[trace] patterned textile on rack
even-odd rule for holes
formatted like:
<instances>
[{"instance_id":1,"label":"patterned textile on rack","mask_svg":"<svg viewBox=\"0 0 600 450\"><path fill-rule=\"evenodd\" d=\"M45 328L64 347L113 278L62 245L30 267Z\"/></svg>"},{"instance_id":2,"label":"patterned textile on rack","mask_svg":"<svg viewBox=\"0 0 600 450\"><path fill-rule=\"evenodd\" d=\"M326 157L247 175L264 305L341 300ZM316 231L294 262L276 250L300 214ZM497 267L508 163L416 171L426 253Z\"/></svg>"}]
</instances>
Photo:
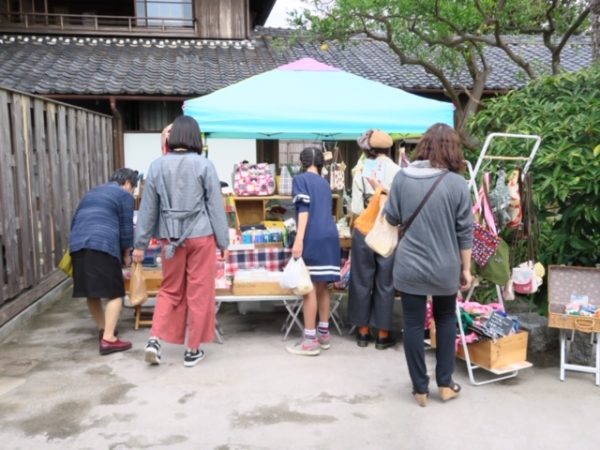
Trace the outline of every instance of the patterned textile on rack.
<instances>
[{"instance_id":1,"label":"patterned textile on rack","mask_svg":"<svg viewBox=\"0 0 600 450\"><path fill-rule=\"evenodd\" d=\"M291 256L291 249L283 248L266 248L247 250L230 250L228 260L225 265L225 271L227 276L234 277L237 270L244 269L249 269L262 267L270 271L282 271Z\"/></svg>"}]
</instances>

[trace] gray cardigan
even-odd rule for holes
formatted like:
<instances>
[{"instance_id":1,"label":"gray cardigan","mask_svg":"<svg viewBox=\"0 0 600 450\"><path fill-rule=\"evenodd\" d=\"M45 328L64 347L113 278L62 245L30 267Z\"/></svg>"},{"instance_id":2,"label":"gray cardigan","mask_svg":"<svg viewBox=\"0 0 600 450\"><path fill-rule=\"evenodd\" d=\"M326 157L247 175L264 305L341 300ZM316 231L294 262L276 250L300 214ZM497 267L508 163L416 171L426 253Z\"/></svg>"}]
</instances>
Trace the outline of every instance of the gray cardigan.
<instances>
[{"instance_id":1,"label":"gray cardigan","mask_svg":"<svg viewBox=\"0 0 600 450\"><path fill-rule=\"evenodd\" d=\"M214 235L219 249L226 249L228 245L228 229L219 180L212 162L201 155L190 152L171 152L152 162L145 181L143 194L135 231L135 248L146 249L151 237L178 239L184 235L190 238Z\"/></svg>"},{"instance_id":2,"label":"gray cardigan","mask_svg":"<svg viewBox=\"0 0 600 450\"><path fill-rule=\"evenodd\" d=\"M450 295L457 292L460 281L461 261L460 250L472 248L472 220L471 199L465 178L455 173L449 173L439 184L396 248L393 274L394 286L398 291L419 295ZM416 161L407 168L398 172L392 184L390 195L385 207L385 217L391 225L398 225L409 218L442 170L431 168L428 161Z\"/></svg>"}]
</instances>

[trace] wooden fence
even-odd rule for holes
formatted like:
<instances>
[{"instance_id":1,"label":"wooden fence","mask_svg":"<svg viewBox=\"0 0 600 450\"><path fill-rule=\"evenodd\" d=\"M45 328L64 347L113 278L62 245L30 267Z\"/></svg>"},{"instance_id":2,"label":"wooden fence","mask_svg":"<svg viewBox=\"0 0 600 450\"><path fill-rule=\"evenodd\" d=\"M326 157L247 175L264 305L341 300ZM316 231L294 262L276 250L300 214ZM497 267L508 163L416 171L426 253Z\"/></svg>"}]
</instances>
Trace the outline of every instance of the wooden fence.
<instances>
[{"instance_id":1,"label":"wooden fence","mask_svg":"<svg viewBox=\"0 0 600 450\"><path fill-rule=\"evenodd\" d=\"M106 182L114 169L113 158L112 117L12 90L0 89L0 326L34 300L12 305L20 294L30 290L49 278L57 278L56 267L68 245L71 217L82 195L93 186Z\"/></svg>"}]
</instances>

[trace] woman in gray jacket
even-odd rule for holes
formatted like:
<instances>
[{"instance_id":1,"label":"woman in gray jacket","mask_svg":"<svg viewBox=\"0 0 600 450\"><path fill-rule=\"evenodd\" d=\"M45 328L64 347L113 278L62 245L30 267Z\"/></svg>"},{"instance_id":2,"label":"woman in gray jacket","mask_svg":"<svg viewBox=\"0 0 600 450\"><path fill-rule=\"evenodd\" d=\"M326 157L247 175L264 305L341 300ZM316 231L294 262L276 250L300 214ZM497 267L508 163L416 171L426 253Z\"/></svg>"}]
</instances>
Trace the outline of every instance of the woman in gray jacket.
<instances>
[{"instance_id":1,"label":"woman in gray jacket","mask_svg":"<svg viewBox=\"0 0 600 450\"><path fill-rule=\"evenodd\" d=\"M455 356L456 322L455 312L457 291L468 289L471 282L470 266L472 239L472 220L471 199L465 178L460 173L465 166L459 136L452 128L444 124L436 124L430 127L417 145L414 162L395 176L385 208L385 217L391 225L400 225L411 216L438 178L448 172L426 202L397 246L393 273L394 287L400 292L404 316L404 350L413 387L413 394L419 405L426 406L429 392L424 353L424 330L427 296L432 296L437 339L436 356L436 380L441 398L447 400L456 397L461 387L452 380Z\"/></svg>"},{"instance_id":2,"label":"woman in gray jacket","mask_svg":"<svg viewBox=\"0 0 600 450\"><path fill-rule=\"evenodd\" d=\"M163 277L153 316L151 335L145 347L145 361L151 364L161 363L160 339L177 344L185 344L187 322L187 348L184 354L184 366L189 367L196 365L204 356L203 350L199 349L200 343L213 342L215 323L215 286L217 247L224 251L228 245L228 230L219 181L214 165L202 155L202 142L199 126L193 118L181 115L173 123L168 142L170 152L152 162L146 178L141 205L136 226L133 260L141 262L151 237L159 237L162 242L162 265Z\"/></svg>"}]
</instances>

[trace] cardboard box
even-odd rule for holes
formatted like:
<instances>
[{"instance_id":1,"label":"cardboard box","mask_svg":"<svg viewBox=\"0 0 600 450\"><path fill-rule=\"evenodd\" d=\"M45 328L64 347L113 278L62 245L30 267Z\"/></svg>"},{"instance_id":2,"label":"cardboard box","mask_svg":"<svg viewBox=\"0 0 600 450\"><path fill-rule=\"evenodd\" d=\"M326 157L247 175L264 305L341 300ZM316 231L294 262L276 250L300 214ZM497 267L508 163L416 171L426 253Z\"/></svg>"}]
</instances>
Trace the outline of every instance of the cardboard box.
<instances>
[{"instance_id":1,"label":"cardboard box","mask_svg":"<svg viewBox=\"0 0 600 450\"><path fill-rule=\"evenodd\" d=\"M524 331L519 332L494 341L490 339L483 339L476 343L468 344L470 358L472 363L487 369L499 369L517 363L526 361L527 357L527 351L528 333ZM435 326L430 329L431 345L436 347L436 341ZM464 360L465 358L462 344L458 346L457 352L457 356Z\"/></svg>"},{"instance_id":2,"label":"cardboard box","mask_svg":"<svg viewBox=\"0 0 600 450\"><path fill-rule=\"evenodd\" d=\"M294 295L290 289L284 289L280 287L279 282L262 282L258 281L254 282L241 282L234 280L233 287L233 295L246 296L258 296L263 295L267 296L274 295Z\"/></svg>"}]
</instances>

